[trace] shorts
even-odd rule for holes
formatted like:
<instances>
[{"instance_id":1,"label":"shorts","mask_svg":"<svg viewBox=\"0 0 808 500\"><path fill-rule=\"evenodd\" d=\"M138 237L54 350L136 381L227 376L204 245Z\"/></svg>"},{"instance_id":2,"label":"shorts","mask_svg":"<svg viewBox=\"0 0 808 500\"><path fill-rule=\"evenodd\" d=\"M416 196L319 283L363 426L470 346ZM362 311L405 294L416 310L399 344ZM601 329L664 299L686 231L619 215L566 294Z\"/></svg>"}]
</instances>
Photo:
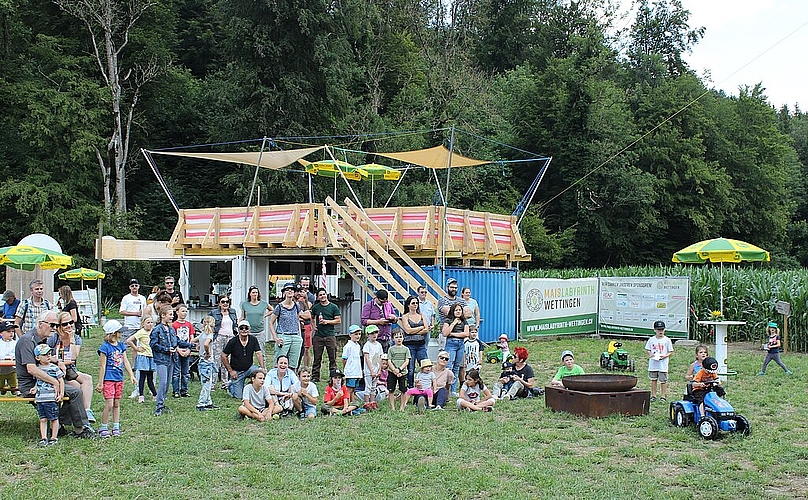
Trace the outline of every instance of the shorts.
<instances>
[{"instance_id":1,"label":"shorts","mask_svg":"<svg viewBox=\"0 0 808 500\"><path fill-rule=\"evenodd\" d=\"M394 393L398 384L399 390L403 395L407 390L407 376L396 377L393 373L389 373L387 380L387 387L390 394Z\"/></svg>"},{"instance_id":2,"label":"shorts","mask_svg":"<svg viewBox=\"0 0 808 500\"><path fill-rule=\"evenodd\" d=\"M37 411L39 418L52 422L59 419L59 405L54 401L49 402L36 402Z\"/></svg>"},{"instance_id":3,"label":"shorts","mask_svg":"<svg viewBox=\"0 0 808 500\"><path fill-rule=\"evenodd\" d=\"M648 371L649 380L653 381L657 381L657 380L661 383L667 383L668 379L668 372L656 371Z\"/></svg>"},{"instance_id":4,"label":"shorts","mask_svg":"<svg viewBox=\"0 0 808 500\"><path fill-rule=\"evenodd\" d=\"M361 378L346 378L346 384L345 382L346 387L353 389L356 389L359 385Z\"/></svg>"},{"instance_id":5,"label":"shorts","mask_svg":"<svg viewBox=\"0 0 808 500\"><path fill-rule=\"evenodd\" d=\"M312 324L303 325L303 348L310 348L313 346L312 335Z\"/></svg>"},{"instance_id":6,"label":"shorts","mask_svg":"<svg viewBox=\"0 0 808 500\"><path fill-rule=\"evenodd\" d=\"M317 406L313 404L309 403L303 403L302 406L306 417L313 416L311 417L316 417L317 411Z\"/></svg>"},{"instance_id":7,"label":"shorts","mask_svg":"<svg viewBox=\"0 0 808 500\"><path fill-rule=\"evenodd\" d=\"M123 391L123 381L107 381L105 380L103 384L103 393L104 399L121 399ZM164 382L161 379L160 383Z\"/></svg>"}]
</instances>

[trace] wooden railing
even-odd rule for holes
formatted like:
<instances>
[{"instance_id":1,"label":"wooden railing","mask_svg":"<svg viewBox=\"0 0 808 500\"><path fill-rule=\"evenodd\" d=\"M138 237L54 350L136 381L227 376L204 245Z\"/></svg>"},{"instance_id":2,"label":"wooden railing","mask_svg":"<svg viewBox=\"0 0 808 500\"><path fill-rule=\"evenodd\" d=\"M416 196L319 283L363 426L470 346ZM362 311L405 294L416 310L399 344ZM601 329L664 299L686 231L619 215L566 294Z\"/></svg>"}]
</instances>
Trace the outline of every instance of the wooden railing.
<instances>
[{"instance_id":1,"label":"wooden railing","mask_svg":"<svg viewBox=\"0 0 808 500\"><path fill-rule=\"evenodd\" d=\"M431 206L364 209L364 217L358 217L353 207L346 208L353 218L370 236L384 247L392 242L413 257L439 260L445 251L447 257L469 261L530 261L516 226L516 218L508 215L472 211ZM176 251L189 250L255 248L279 248L322 249L335 246L330 241L339 241L339 234L328 238L326 232L334 229L325 225L325 218L332 215L326 205L310 203L293 205L241 207L182 210L168 246Z\"/></svg>"}]
</instances>

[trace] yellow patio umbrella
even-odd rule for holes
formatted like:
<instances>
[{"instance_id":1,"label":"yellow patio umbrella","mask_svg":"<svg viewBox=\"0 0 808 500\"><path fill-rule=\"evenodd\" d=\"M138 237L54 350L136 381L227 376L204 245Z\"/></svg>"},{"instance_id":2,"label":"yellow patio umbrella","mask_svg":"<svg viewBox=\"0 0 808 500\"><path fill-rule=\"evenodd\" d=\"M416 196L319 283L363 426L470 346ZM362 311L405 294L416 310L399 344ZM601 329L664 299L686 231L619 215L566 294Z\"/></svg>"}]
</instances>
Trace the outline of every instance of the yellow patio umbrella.
<instances>
[{"instance_id":1,"label":"yellow patio umbrella","mask_svg":"<svg viewBox=\"0 0 808 500\"><path fill-rule=\"evenodd\" d=\"M306 171L313 175L323 176L331 178L335 178L343 176L349 180L361 180L368 177L367 172L347 162L339 160L323 160L314 162L310 162L301 159L297 161L303 165Z\"/></svg>"},{"instance_id":2,"label":"yellow patio umbrella","mask_svg":"<svg viewBox=\"0 0 808 500\"><path fill-rule=\"evenodd\" d=\"M375 180L389 180L396 181L400 179L402 175L402 171L384 165L373 163L361 165L357 168L359 168L367 173L367 178L371 180L371 208L374 204L374 186Z\"/></svg>"},{"instance_id":3,"label":"yellow patio umbrella","mask_svg":"<svg viewBox=\"0 0 808 500\"><path fill-rule=\"evenodd\" d=\"M0 265L6 265L14 268L28 271L32 271L38 266L43 270L65 268L72 264L72 257L55 251L27 245L16 245L0 248Z\"/></svg>"}]
</instances>

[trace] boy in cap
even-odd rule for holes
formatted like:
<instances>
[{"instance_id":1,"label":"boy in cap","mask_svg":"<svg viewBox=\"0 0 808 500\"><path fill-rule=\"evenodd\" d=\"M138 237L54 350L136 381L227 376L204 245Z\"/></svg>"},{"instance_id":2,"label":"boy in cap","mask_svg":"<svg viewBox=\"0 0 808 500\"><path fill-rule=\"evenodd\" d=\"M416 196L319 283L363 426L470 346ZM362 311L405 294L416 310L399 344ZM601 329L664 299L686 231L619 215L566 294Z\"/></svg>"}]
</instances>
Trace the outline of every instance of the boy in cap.
<instances>
[{"instance_id":1,"label":"boy in cap","mask_svg":"<svg viewBox=\"0 0 808 500\"><path fill-rule=\"evenodd\" d=\"M14 337L16 326L13 321L2 321L0 324L0 359L9 362L15 360L15 350L17 341ZM0 394L5 394L10 391L13 395L18 395L18 390L16 372L14 365L0 367Z\"/></svg>"},{"instance_id":2,"label":"boy in cap","mask_svg":"<svg viewBox=\"0 0 808 500\"><path fill-rule=\"evenodd\" d=\"M39 418L41 439L37 445L41 447L54 445L58 442L59 420L59 402L64 398L64 374L53 361L51 357L51 348L46 344L39 344L35 347L34 352L39 368L57 381L55 385L37 379L35 401ZM50 424L52 438L48 439L48 422Z\"/></svg>"},{"instance_id":3,"label":"boy in cap","mask_svg":"<svg viewBox=\"0 0 808 500\"><path fill-rule=\"evenodd\" d=\"M359 325L352 324L349 328L349 340L345 345L342 352L343 368L345 376L345 387L346 393L350 401L353 401L353 397L355 392L358 388L363 375L361 362L362 350L359 341L363 329Z\"/></svg>"},{"instance_id":4,"label":"boy in cap","mask_svg":"<svg viewBox=\"0 0 808 500\"><path fill-rule=\"evenodd\" d=\"M562 379L567 376L576 375L581 375L585 374L583 368L574 363L574 356L572 350L564 350L561 355L561 359L563 364L559 369L551 382L551 385L559 387L563 387L563 383Z\"/></svg>"},{"instance_id":5,"label":"boy in cap","mask_svg":"<svg viewBox=\"0 0 808 500\"><path fill-rule=\"evenodd\" d=\"M656 320L653 326L655 332L655 336L648 339L645 348L649 357L649 364L648 368L649 378L651 382L651 396L650 401L653 402L657 400L657 380L661 386L661 394L660 401L666 402L669 358L673 353L673 346L671 340L665 334L666 325L662 320Z\"/></svg>"}]
</instances>

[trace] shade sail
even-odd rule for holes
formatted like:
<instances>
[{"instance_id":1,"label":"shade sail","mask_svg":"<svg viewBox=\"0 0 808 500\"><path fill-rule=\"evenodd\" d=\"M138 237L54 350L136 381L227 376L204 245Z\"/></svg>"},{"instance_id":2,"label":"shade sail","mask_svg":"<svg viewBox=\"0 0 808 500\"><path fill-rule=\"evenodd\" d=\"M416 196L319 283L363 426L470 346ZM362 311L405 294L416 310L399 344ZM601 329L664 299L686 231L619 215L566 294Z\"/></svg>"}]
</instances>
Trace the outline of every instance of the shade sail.
<instances>
[{"instance_id":1,"label":"shade sail","mask_svg":"<svg viewBox=\"0 0 808 500\"><path fill-rule=\"evenodd\" d=\"M187 152L165 151L149 151L149 153L154 154L168 155L236 163L273 169L279 169L289 165L306 156L322 149L323 146L316 147L277 151L251 152L222 153L210 152Z\"/></svg>"},{"instance_id":2,"label":"shade sail","mask_svg":"<svg viewBox=\"0 0 808 500\"><path fill-rule=\"evenodd\" d=\"M445 146L441 145L436 147L406 152L374 153L382 156L412 164L434 169L438 169L454 167L463 167L481 165L492 162L488 160L481 160L465 157L456 153L451 153Z\"/></svg>"}]
</instances>

